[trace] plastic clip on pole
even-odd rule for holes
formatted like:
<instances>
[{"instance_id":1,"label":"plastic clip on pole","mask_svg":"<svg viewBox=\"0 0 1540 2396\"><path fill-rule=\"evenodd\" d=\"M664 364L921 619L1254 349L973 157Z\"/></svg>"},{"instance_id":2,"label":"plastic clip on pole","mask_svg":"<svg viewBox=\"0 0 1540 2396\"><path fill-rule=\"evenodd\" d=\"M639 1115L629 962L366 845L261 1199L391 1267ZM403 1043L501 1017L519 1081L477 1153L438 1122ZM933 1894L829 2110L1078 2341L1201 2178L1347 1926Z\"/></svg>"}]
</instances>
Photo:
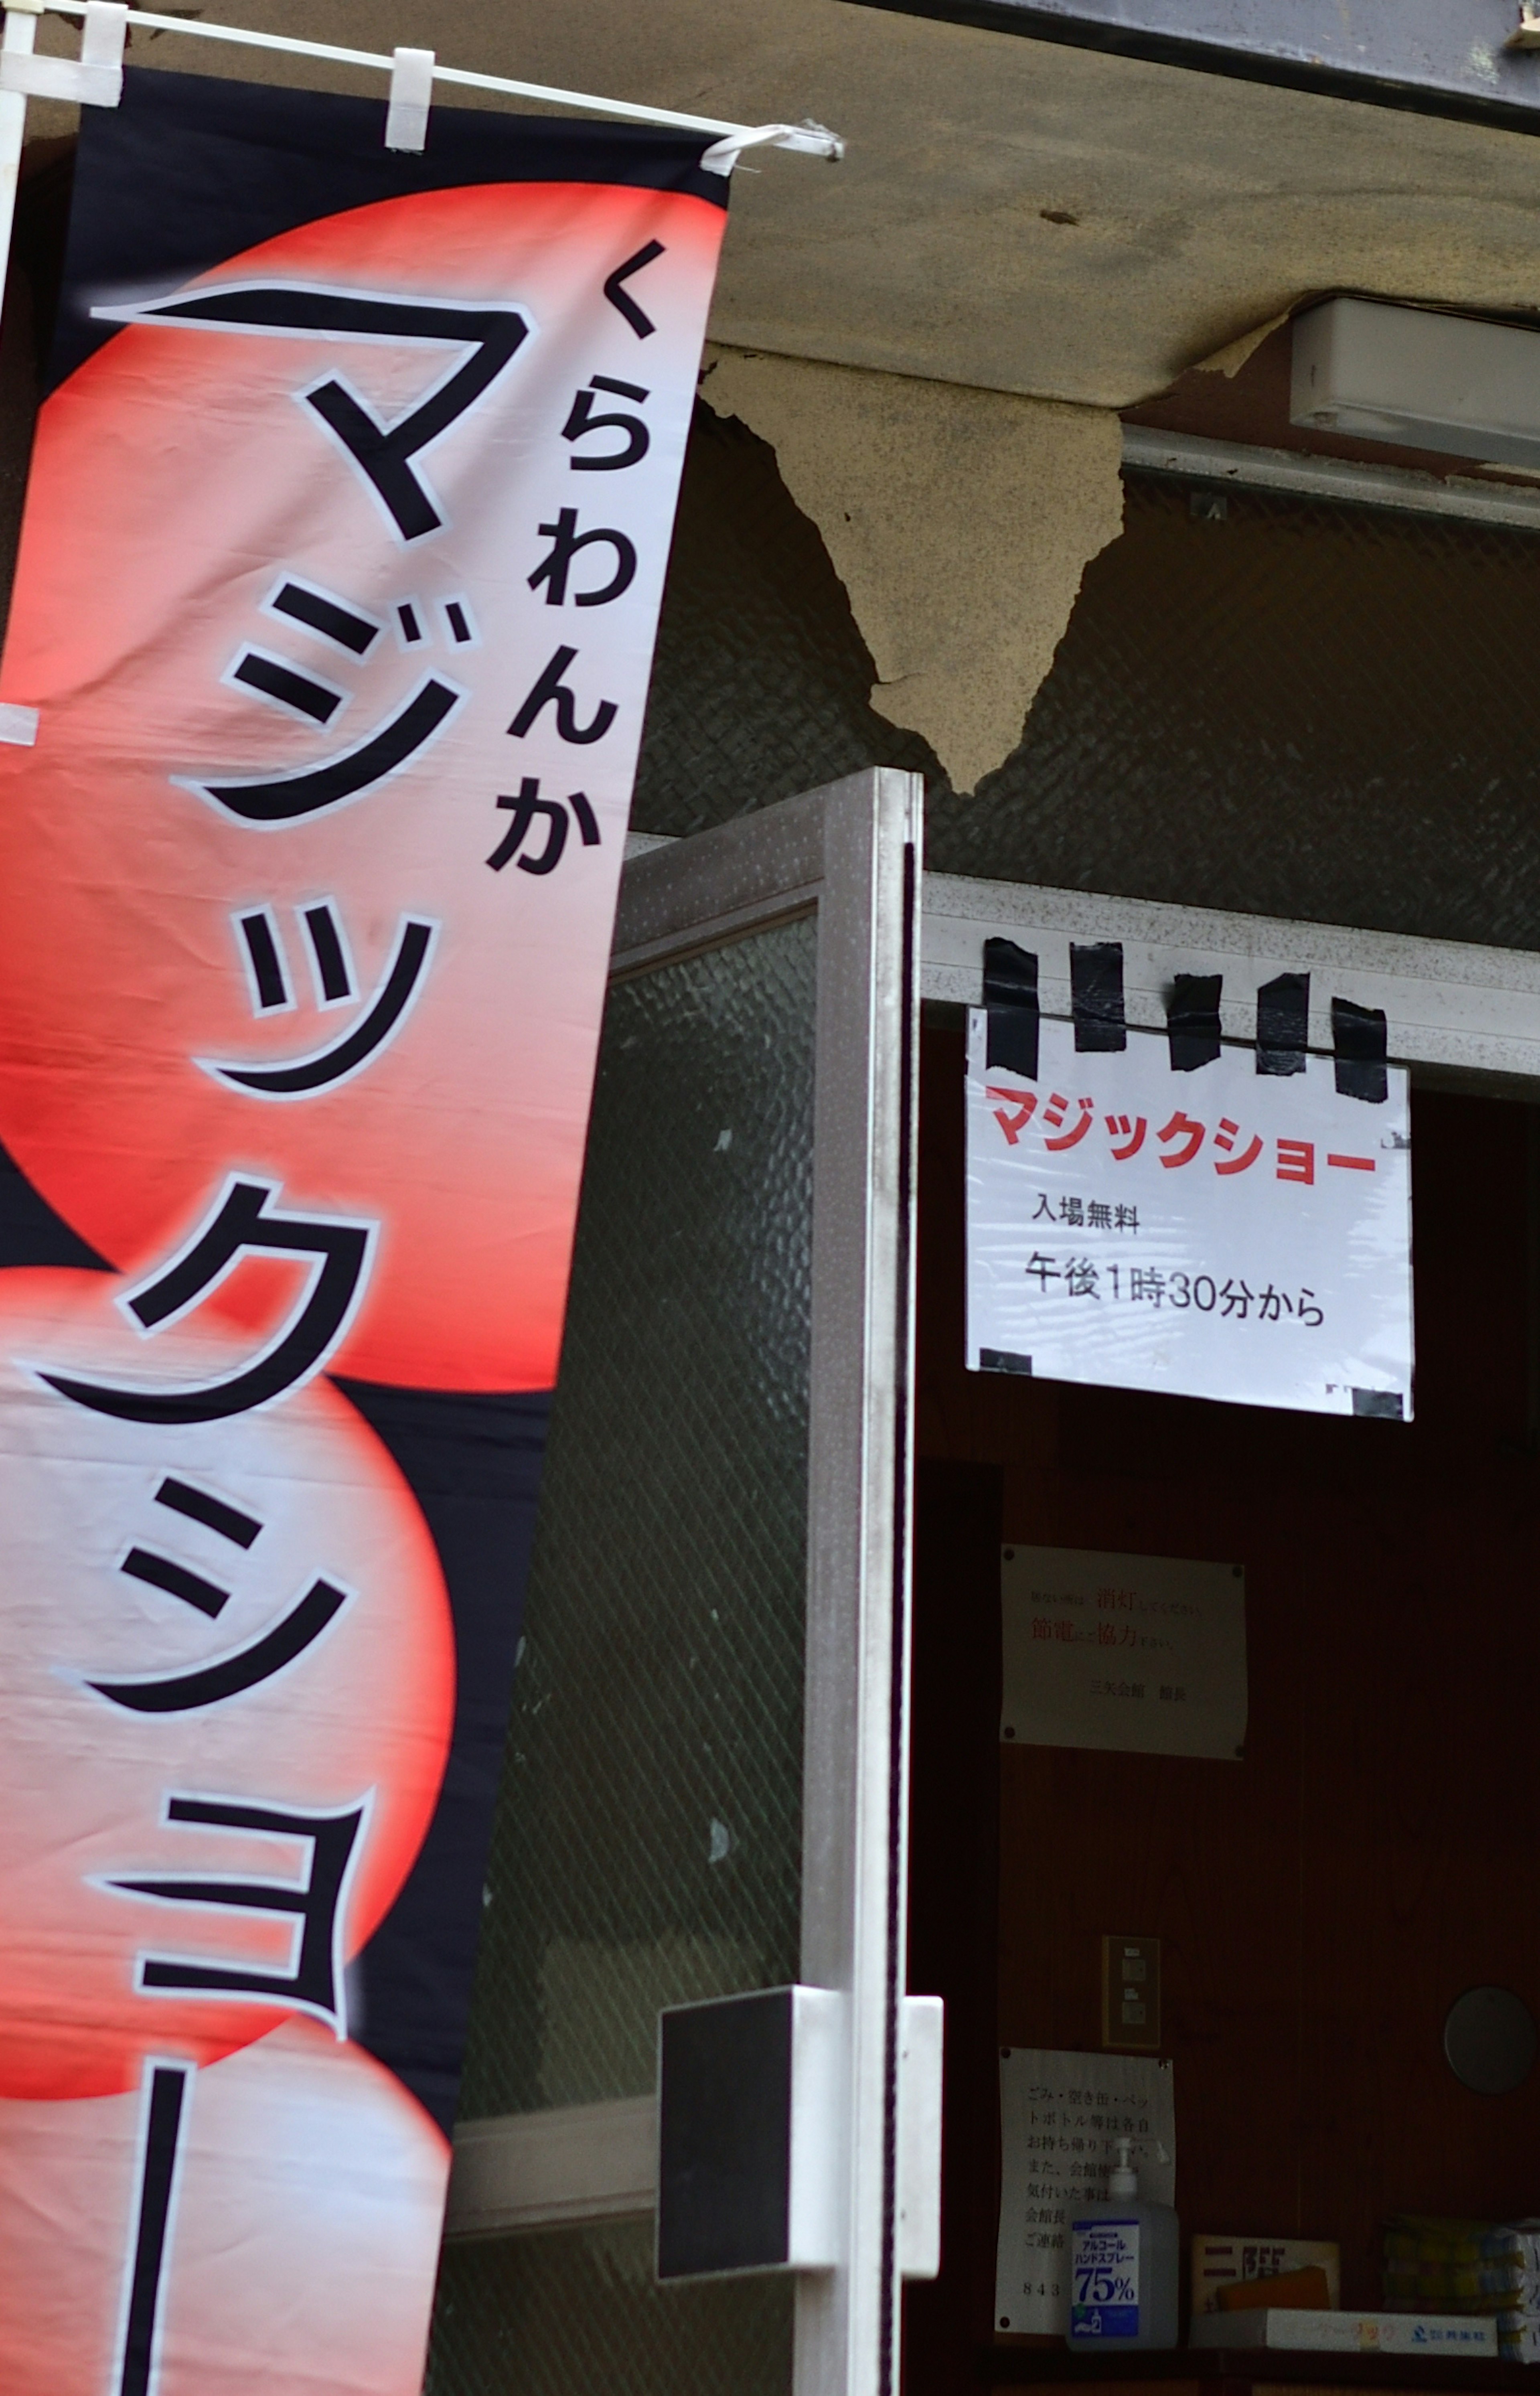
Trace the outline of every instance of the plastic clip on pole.
<instances>
[{"instance_id":1,"label":"plastic clip on pole","mask_svg":"<svg viewBox=\"0 0 1540 2396\"><path fill-rule=\"evenodd\" d=\"M17 18L16 0L10 0L7 7L7 35L0 52L0 92L61 100L75 104L117 107L122 97L123 63L128 11L126 0L86 0L79 60L33 55L31 43L13 44L10 32ZM29 23L32 16L29 0L24 0Z\"/></svg>"},{"instance_id":2,"label":"plastic clip on pole","mask_svg":"<svg viewBox=\"0 0 1540 2396\"><path fill-rule=\"evenodd\" d=\"M780 123L742 129L713 143L701 154L700 165L704 170L730 178L744 149L773 143L779 147L803 150L832 158L843 156L843 145L825 128L810 126L795 126Z\"/></svg>"},{"instance_id":3,"label":"plastic clip on pole","mask_svg":"<svg viewBox=\"0 0 1540 2396\"><path fill-rule=\"evenodd\" d=\"M397 47L393 54L384 140L385 147L395 152L422 153L426 144L436 57L433 50Z\"/></svg>"},{"instance_id":4,"label":"plastic clip on pole","mask_svg":"<svg viewBox=\"0 0 1540 2396\"><path fill-rule=\"evenodd\" d=\"M115 107L121 100L123 58L128 12L126 0L86 0L79 60L34 55L36 20L43 12L44 0L6 0L4 37L0 41L0 293L8 266L28 95Z\"/></svg>"},{"instance_id":5,"label":"plastic clip on pole","mask_svg":"<svg viewBox=\"0 0 1540 2396\"><path fill-rule=\"evenodd\" d=\"M389 67L391 81L384 140L388 149L415 153L425 149L435 73L458 85L718 135L700 161L709 171L730 177L743 149L771 143L782 149L835 159L843 156L843 142L820 125L745 126L462 70L438 69L433 51L398 47L390 61L373 53L139 9L139 18L148 29L379 69ZM84 19L80 56L74 60L34 54L35 25L48 0L0 0L6 26L0 44L0 289L8 262L28 95L77 104L116 106L121 100L128 0L55 0L56 13Z\"/></svg>"},{"instance_id":6,"label":"plastic clip on pole","mask_svg":"<svg viewBox=\"0 0 1540 2396\"><path fill-rule=\"evenodd\" d=\"M460 69L434 65L435 78L457 87L552 104L670 128L713 135L712 151L724 153L710 161L715 171L730 173L733 158L744 148L768 141L786 151L834 160L844 155L844 143L828 128L812 122L746 128L717 119ZM347 47L210 22L197 17L164 14L136 7L135 23L149 32L230 44L350 65L395 75L396 59ZM51 12L66 16L86 16L108 0L46 0ZM14 4L41 14L42 0L14 0Z\"/></svg>"}]
</instances>

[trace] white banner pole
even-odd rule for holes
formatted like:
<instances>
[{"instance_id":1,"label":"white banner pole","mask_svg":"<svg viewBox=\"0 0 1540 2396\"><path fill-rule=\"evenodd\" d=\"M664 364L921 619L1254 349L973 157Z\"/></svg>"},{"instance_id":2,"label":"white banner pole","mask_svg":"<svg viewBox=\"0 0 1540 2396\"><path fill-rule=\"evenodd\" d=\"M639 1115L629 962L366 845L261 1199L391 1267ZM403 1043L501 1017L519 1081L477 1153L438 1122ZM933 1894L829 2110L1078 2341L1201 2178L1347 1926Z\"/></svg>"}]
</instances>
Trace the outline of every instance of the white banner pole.
<instances>
[{"instance_id":1,"label":"white banner pole","mask_svg":"<svg viewBox=\"0 0 1540 2396\"><path fill-rule=\"evenodd\" d=\"M392 123L396 123L404 61L409 61L431 96L433 82L596 113L640 123L718 137L701 157L702 167L728 177L746 147L773 146L837 162L844 153L843 140L822 126L777 123L753 126L440 65L430 52L397 52L391 56L132 8L131 22L145 29L355 66L381 73L391 78ZM32 58L45 0L3 0L6 31L0 44L0 307L8 271L29 88L81 102L114 105L121 91L121 73L113 63L114 81L86 62L103 19L121 19L122 8L102 7L101 0L46 0L52 12L87 20L83 63L40 59L35 67L15 71L7 87L6 59ZM106 47L121 60L122 32L115 21ZM387 146L422 146L417 139L392 143L387 129ZM418 99L416 111L426 120L427 106Z\"/></svg>"},{"instance_id":2,"label":"white banner pole","mask_svg":"<svg viewBox=\"0 0 1540 2396\"><path fill-rule=\"evenodd\" d=\"M722 120L445 66L434 61L434 81L514 98L529 99L652 125L715 135L737 149L765 144L836 161L843 155L843 140L825 127L809 123L798 126L781 123L752 127ZM217 41L367 68L391 76L396 65L393 56L133 9L131 22L151 31ZM88 13L88 0L47 0L51 12L83 18ZM9 0L9 6L33 7L33 0Z\"/></svg>"}]
</instances>

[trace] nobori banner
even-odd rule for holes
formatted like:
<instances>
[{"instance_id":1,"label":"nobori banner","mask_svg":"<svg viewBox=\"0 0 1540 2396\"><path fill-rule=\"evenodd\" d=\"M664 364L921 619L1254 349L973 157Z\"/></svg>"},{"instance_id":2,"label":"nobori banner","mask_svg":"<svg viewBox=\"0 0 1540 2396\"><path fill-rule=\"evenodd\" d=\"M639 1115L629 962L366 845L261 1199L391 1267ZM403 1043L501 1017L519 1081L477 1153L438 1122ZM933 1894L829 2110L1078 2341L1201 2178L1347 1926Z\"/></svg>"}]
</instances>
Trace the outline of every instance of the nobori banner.
<instances>
[{"instance_id":1,"label":"nobori banner","mask_svg":"<svg viewBox=\"0 0 1540 2396\"><path fill-rule=\"evenodd\" d=\"M1219 1043L1215 992L1212 1037L1175 1018L1170 1037L1123 1028L1120 982L1116 1020L1032 1021L1025 1054L1009 1063L1009 1010L971 1011L966 1085L968 1364L982 1369L1322 1412L1411 1418L1413 1357L1409 1101L1403 1069Z\"/></svg>"},{"instance_id":2,"label":"nobori banner","mask_svg":"<svg viewBox=\"0 0 1540 2396\"><path fill-rule=\"evenodd\" d=\"M564 1294L622 845L682 459L727 191L693 137L435 111L424 155L385 151L382 104L143 72L83 128L51 387L39 425L0 700L0 2313L10 2396L229 2396L302 2385L413 2396L419 2387L486 1845Z\"/></svg>"}]
</instances>

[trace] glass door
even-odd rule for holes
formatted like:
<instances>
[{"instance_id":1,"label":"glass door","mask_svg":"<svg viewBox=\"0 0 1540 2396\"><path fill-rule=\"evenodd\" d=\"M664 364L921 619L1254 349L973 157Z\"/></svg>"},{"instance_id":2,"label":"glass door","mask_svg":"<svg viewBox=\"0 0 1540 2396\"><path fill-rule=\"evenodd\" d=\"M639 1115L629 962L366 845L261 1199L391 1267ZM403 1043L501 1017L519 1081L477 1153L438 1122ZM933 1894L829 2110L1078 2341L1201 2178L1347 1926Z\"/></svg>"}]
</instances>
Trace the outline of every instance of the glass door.
<instances>
[{"instance_id":1,"label":"glass door","mask_svg":"<svg viewBox=\"0 0 1540 2396\"><path fill-rule=\"evenodd\" d=\"M908 1616L912 1166L921 785L884 769L632 857L626 872L586 1168L572 1294L491 1862L431 2367L431 2396L859 2396L891 2389L905 2217L932 2200L904 2183L900 2111ZM662 2007L798 1982L843 1992L840 2123L829 2149L840 2227L834 2268L657 2285L654 2277L657 2016Z\"/></svg>"}]
</instances>

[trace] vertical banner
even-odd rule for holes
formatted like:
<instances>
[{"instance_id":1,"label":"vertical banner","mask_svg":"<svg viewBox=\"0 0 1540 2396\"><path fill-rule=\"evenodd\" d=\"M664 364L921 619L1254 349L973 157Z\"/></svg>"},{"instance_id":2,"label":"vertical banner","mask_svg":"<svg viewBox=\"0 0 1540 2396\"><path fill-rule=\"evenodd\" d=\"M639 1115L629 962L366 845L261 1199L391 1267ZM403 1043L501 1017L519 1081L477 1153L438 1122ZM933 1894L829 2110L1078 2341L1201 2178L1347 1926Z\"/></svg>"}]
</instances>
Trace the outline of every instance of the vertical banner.
<instances>
[{"instance_id":1,"label":"vertical banner","mask_svg":"<svg viewBox=\"0 0 1540 2396\"><path fill-rule=\"evenodd\" d=\"M485 1860L564 1296L617 879L674 506L727 192L696 139L435 109L421 157L384 150L382 103L139 71L118 112L86 111L49 394L41 414L0 696L0 2301L7 2396L244 2396L305 2388L415 2396L420 2381Z\"/></svg>"}]
</instances>

